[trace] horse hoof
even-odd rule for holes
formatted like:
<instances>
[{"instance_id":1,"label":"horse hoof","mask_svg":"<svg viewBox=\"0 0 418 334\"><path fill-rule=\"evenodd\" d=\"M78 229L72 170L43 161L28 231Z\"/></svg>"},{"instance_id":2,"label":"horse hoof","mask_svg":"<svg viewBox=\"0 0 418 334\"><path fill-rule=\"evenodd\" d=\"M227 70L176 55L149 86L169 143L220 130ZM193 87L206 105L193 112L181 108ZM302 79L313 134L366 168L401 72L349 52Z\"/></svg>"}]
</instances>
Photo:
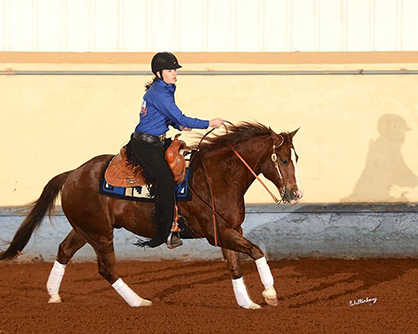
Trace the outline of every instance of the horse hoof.
<instances>
[{"instance_id":1,"label":"horse hoof","mask_svg":"<svg viewBox=\"0 0 418 334\"><path fill-rule=\"evenodd\" d=\"M54 294L56 295L52 295L49 300L48 303L61 303L62 301L59 295L60 294Z\"/></svg>"},{"instance_id":2,"label":"horse hoof","mask_svg":"<svg viewBox=\"0 0 418 334\"><path fill-rule=\"evenodd\" d=\"M261 309L261 306L253 302L251 302L250 307L249 305L248 309Z\"/></svg>"},{"instance_id":3,"label":"horse hoof","mask_svg":"<svg viewBox=\"0 0 418 334\"><path fill-rule=\"evenodd\" d=\"M276 292L273 286L272 286L265 290L264 290L262 294L266 303L271 306L276 306L278 305L278 301Z\"/></svg>"},{"instance_id":4,"label":"horse hoof","mask_svg":"<svg viewBox=\"0 0 418 334\"><path fill-rule=\"evenodd\" d=\"M278 301L277 297L270 298L266 297L264 299L267 304L271 306L276 306L278 305Z\"/></svg>"},{"instance_id":5,"label":"horse hoof","mask_svg":"<svg viewBox=\"0 0 418 334\"><path fill-rule=\"evenodd\" d=\"M143 299L140 304L139 306L141 307L146 306L151 306L152 304L153 303L149 300Z\"/></svg>"}]
</instances>

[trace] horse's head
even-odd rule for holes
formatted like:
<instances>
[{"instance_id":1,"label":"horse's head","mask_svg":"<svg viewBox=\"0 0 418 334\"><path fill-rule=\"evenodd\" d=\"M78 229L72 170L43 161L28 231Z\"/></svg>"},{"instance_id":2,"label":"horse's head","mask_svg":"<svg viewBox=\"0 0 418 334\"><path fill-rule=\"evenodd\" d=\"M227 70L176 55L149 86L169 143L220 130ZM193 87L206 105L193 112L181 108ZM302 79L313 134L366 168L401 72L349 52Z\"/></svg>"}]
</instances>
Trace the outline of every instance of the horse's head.
<instances>
[{"instance_id":1,"label":"horse's head","mask_svg":"<svg viewBox=\"0 0 418 334\"><path fill-rule=\"evenodd\" d=\"M288 202L292 204L298 203L303 196L303 191L298 180L297 167L298 156L296 153L293 143L293 138L299 129L296 130L290 133L282 133L278 134L270 129L271 139L269 138L271 145L271 153L267 154L261 164L261 172L264 176L275 184L279 191L284 202Z\"/></svg>"},{"instance_id":2,"label":"horse's head","mask_svg":"<svg viewBox=\"0 0 418 334\"><path fill-rule=\"evenodd\" d=\"M279 191L283 201L295 204L303 197L303 191L299 184L297 177L297 164L298 157L295 151L292 140L298 130L279 134L262 124L244 122L236 126L234 124L227 128L227 133L223 135L218 136L202 138L198 146L198 152L194 155L195 159L199 159L209 153L213 153L210 160L216 164L220 165L218 160L214 159L216 152L230 156L230 149L232 149L238 157L251 171L254 177L261 172L264 176L275 184ZM229 171L235 172L236 168L232 166ZM240 156L236 148L243 154L244 158ZM245 192L251 183L249 183L245 189L241 189ZM249 165L245 160L246 158L250 163ZM237 177L243 173L237 173ZM240 184L246 184L244 181Z\"/></svg>"}]
</instances>

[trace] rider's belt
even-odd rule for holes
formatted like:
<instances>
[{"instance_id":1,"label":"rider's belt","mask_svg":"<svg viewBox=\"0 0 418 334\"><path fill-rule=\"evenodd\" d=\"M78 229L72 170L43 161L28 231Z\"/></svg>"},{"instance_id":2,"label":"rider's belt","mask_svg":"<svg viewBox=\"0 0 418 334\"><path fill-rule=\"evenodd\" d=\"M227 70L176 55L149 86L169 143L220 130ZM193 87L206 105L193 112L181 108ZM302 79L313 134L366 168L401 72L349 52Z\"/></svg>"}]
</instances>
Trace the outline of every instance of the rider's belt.
<instances>
[{"instance_id":1,"label":"rider's belt","mask_svg":"<svg viewBox=\"0 0 418 334\"><path fill-rule=\"evenodd\" d=\"M166 136L165 134L158 136L156 136L140 132L134 132L131 137L139 141L143 141L148 143L151 144L164 143Z\"/></svg>"}]
</instances>

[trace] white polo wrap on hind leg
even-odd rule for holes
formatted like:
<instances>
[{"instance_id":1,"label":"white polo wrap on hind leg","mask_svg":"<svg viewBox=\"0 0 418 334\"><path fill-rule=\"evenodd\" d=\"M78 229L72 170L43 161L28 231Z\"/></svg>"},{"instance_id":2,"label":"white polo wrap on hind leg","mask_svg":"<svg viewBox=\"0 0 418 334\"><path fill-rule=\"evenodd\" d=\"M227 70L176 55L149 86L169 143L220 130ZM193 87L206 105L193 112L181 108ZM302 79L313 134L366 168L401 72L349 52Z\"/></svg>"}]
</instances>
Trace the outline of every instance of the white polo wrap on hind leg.
<instances>
[{"instance_id":1,"label":"white polo wrap on hind leg","mask_svg":"<svg viewBox=\"0 0 418 334\"><path fill-rule=\"evenodd\" d=\"M269 265L268 265L265 257L263 257L255 261L261 280L266 290L274 285L274 280L270 270Z\"/></svg>"},{"instance_id":2,"label":"white polo wrap on hind leg","mask_svg":"<svg viewBox=\"0 0 418 334\"><path fill-rule=\"evenodd\" d=\"M127 302L129 306L133 307L137 307L141 306L141 302L143 301L143 298L139 297L126 283L122 282L124 281L120 278L112 284L112 286L121 297Z\"/></svg>"},{"instance_id":3,"label":"white polo wrap on hind leg","mask_svg":"<svg viewBox=\"0 0 418 334\"><path fill-rule=\"evenodd\" d=\"M65 272L66 265L64 265L55 260L54 264L49 276L47 283L47 290L50 296L54 296L58 295L60 286Z\"/></svg>"},{"instance_id":4,"label":"white polo wrap on hind leg","mask_svg":"<svg viewBox=\"0 0 418 334\"><path fill-rule=\"evenodd\" d=\"M232 279L233 289L238 305L244 308L248 309L252 303L252 301L249 296L245 285L242 277L237 279Z\"/></svg>"}]
</instances>

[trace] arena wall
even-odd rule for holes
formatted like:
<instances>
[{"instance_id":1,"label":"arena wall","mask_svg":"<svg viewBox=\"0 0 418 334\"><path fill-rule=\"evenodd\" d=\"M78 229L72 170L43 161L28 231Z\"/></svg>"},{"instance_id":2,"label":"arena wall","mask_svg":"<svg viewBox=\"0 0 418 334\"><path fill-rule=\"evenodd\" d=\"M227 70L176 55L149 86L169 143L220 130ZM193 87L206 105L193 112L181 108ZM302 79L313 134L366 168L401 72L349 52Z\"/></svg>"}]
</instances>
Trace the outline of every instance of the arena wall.
<instances>
[{"instance_id":1,"label":"arena wall","mask_svg":"<svg viewBox=\"0 0 418 334\"><path fill-rule=\"evenodd\" d=\"M305 192L302 206L263 206L271 201L260 185L254 183L246 195L247 217L244 226L246 236L262 246L270 258L286 258L309 256L415 256L416 204L418 200L418 161L416 154L418 119L418 98L416 93L418 70L416 0L377 1L373 0L288 0L274 1L198 0L130 1L4 0L0 6L0 121L2 125L0 136L2 159L0 178L0 240L9 240L26 214L17 207L38 198L44 185L55 175L75 168L94 156L106 153L114 154L126 143L137 122L145 83L150 80L149 63L154 52L166 50L175 52L183 66L178 81L177 102L186 114L203 118L222 117L235 123L242 121L259 121L279 132L301 128L294 141L300 158L299 173ZM219 257L219 251L208 247L205 241L191 241L179 251L165 253L131 250L132 235L116 230L117 251L120 258L136 255L168 258L172 256ZM70 227L60 213L54 229L45 223L21 258L36 259L39 244L49 250L39 250L38 260L52 260L57 246ZM191 143L204 132L194 131L181 137ZM92 259L88 249L78 255L77 260Z\"/></svg>"},{"instance_id":2,"label":"arena wall","mask_svg":"<svg viewBox=\"0 0 418 334\"><path fill-rule=\"evenodd\" d=\"M177 103L186 114L202 118L222 117L235 123L242 121L257 121L270 126L277 132L301 129L294 140L300 158L299 167L300 178L305 191L304 203L418 202L418 160L416 156L416 144L418 140L418 98L416 91L418 80L417 52L345 53L332 53L178 53L183 68L179 73ZM2 129L0 136L4 161L0 175L0 206L19 206L37 198L45 184L55 175L77 167L94 156L106 153L115 154L127 141L137 122L145 83L150 80L149 63L152 53L125 54L27 53L0 53L0 89L2 93L0 104ZM246 196L247 203L269 203L270 199L261 187L255 182ZM204 133L194 130L191 135L183 134L188 143L197 142L193 135Z\"/></svg>"},{"instance_id":3,"label":"arena wall","mask_svg":"<svg viewBox=\"0 0 418 334\"><path fill-rule=\"evenodd\" d=\"M418 204L378 205L359 205L335 204L333 205L303 205L289 206L251 205L247 207L246 218L243 224L244 236L261 248L269 259L330 258L356 259L361 258L418 258ZM187 261L199 259L208 260L222 260L221 250L210 245L205 239L185 240L183 246L174 250L168 250L164 245L154 249L144 249L135 247L136 236L123 229L114 231L115 252L117 260L163 260L178 259ZM59 244L72 229L60 209L50 222L47 218L34 234L22 255L18 257L17 262L53 262L57 253ZM2 240L11 240L19 225L28 213L21 209L2 208L0 212L0 235ZM74 256L73 261L80 262L95 261L95 254L90 246L86 245ZM244 259L249 259L245 256L240 257Z\"/></svg>"},{"instance_id":4,"label":"arena wall","mask_svg":"<svg viewBox=\"0 0 418 334\"><path fill-rule=\"evenodd\" d=\"M246 195L247 215L243 228L247 237L262 248L270 258L331 257L355 258L360 257L417 257L417 237L418 163L416 156L418 100L415 89L418 83L417 53L383 53L224 53L182 53L178 55L183 67L179 75L177 102L186 114L202 118L223 117L235 123L242 121L257 121L269 125L276 131L290 131L301 128L294 141L300 158L299 171L305 194L302 206L269 206L270 198L256 182ZM124 54L0 53L1 124L5 125L0 133L3 158L0 177L0 239L10 241L26 213L16 207L38 198L43 186L55 175L75 168L94 156L106 153L114 154L126 143L137 121L145 82L151 79L148 62L153 53ZM136 238L128 232L119 229L115 233L117 259L219 259L222 253L203 240L188 240L181 249L171 252L162 247L155 250L136 249L132 244ZM59 212L52 227L45 221L19 259L21 261L53 261L58 246L70 229L65 217ZM94 259L94 252L87 246L76 255L75 261L89 261ZM189 143L197 141L192 136L184 134Z\"/></svg>"}]
</instances>

